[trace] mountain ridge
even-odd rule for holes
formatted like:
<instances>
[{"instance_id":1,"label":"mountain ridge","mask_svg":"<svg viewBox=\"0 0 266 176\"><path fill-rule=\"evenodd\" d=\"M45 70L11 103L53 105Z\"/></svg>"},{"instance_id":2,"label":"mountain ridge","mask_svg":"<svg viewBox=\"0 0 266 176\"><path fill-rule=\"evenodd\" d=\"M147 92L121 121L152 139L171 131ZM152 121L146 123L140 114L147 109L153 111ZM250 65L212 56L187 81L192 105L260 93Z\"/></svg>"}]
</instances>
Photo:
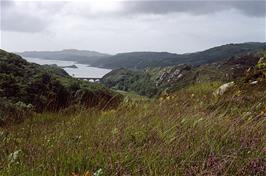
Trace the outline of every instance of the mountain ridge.
<instances>
[{"instance_id":1,"label":"mountain ridge","mask_svg":"<svg viewBox=\"0 0 266 176\"><path fill-rule=\"evenodd\" d=\"M106 68L116 69L120 67L128 68L133 69L143 69L148 67L173 66L171 65L185 64L198 65L210 63L219 61L227 59L233 56L238 55L246 54L250 52L257 52L261 50L266 50L266 43L260 42L247 42L249 43L228 44L215 47L202 51L191 53L180 54L164 52L138 52L120 53L106 58L101 60L101 59L92 64L92 66L98 66Z\"/></svg>"}]
</instances>

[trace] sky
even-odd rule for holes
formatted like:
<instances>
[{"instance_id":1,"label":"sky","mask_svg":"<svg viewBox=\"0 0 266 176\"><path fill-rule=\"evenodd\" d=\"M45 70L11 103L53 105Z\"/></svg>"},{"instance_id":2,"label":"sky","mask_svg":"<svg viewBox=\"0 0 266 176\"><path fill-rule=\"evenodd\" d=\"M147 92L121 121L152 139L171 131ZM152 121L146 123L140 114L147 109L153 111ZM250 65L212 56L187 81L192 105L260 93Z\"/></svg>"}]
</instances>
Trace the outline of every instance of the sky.
<instances>
[{"instance_id":1,"label":"sky","mask_svg":"<svg viewBox=\"0 0 266 176\"><path fill-rule=\"evenodd\" d=\"M112 0L93 0L57 1L47 0L23 1L1 0L1 26L0 30L1 34L0 40L2 49L13 52L18 51L32 51L74 49L89 50L112 54L124 52L139 51L164 51L176 53L186 53L198 51L220 45L231 43L254 42L266 42L266 5L264 0L236 0L232 1L226 0L221 1L215 0L209 1L197 0L193 0L182 1L178 0L166 1L137 0L133 1L123 0L118 1Z\"/></svg>"}]
</instances>

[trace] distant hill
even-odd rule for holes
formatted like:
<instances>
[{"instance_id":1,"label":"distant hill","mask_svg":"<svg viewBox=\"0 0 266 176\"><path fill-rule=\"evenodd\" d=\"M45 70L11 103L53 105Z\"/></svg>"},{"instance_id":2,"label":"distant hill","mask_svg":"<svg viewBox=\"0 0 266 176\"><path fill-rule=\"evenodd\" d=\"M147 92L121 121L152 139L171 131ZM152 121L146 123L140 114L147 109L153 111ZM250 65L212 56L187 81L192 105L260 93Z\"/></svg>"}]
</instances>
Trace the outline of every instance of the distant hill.
<instances>
[{"instance_id":1,"label":"distant hill","mask_svg":"<svg viewBox=\"0 0 266 176\"><path fill-rule=\"evenodd\" d=\"M114 69L123 67L125 68L142 69L148 67L164 66L171 65L175 64L175 60L180 56L177 54L165 52L131 52L129 53L120 53L113 56L103 59L101 59L93 63L92 66L99 66L101 67Z\"/></svg>"},{"instance_id":2,"label":"distant hill","mask_svg":"<svg viewBox=\"0 0 266 176\"><path fill-rule=\"evenodd\" d=\"M254 69L259 60L262 56L262 54L259 53L255 54L249 54L241 56L236 56L232 57L227 60L213 63L209 64L203 64L199 66L195 66L184 64L174 66L164 67L151 67L144 70L139 70L125 69L125 68L114 70L104 76L102 80L102 83L111 88L120 90L125 91L131 91L143 95L150 97L154 96L159 95L163 92L170 92L195 84L209 82L214 82L216 81L225 83L230 81L234 81L242 79L246 76L246 70L250 69Z\"/></svg>"},{"instance_id":3,"label":"distant hill","mask_svg":"<svg viewBox=\"0 0 266 176\"><path fill-rule=\"evenodd\" d=\"M93 51L84 50L68 49L64 49L66 50L56 51L28 51L15 53L23 57L29 57L45 59L61 60L68 61L75 61L79 63L91 64L91 63L95 62L100 59L107 57L111 56L110 55Z\"/></svg>"},{"instance_id":4,"label":"distant hill","mask_svg":"<svg viewBox=\"0 0 266 176\"><path fill-rule=\"evenodd\" d=\"M149 67L160 67L171 66L181 64L199 65L209 63L211 63L227 59L233 56L246 54L252 52L250 53L254 53L261 50L266 49L266 43L260 43L250 42L252 43L233 44L229 44L212 48L204 51L186 54L178 54L163 52L138 52L122 53L102 59L98 60L91 65L114 69L120 68L141 69Z\"/></svg>"},{"instance_id":5,"label":"distant hill","mask_svg":"<svg viewBox=\"0 0 266 176\"><path fill-rule=\"evenodd\" d=\"M75 61L84 64L88 64L92 66L105 68L116 69L120 68L139 69L144 69L150 67L161 67L172 66L180 64L200 65L224 60L237 55L243 55L249 53L254 53L258 51L262 50L266 48L266 43L251 42L249 43L233 44L229 44L216 47L203 51L199 52L183 54L170 53L166 52L137 52L121 53L114 55L105 54L93 51L70 49L59 51L29 51L18 53L17 54L23 57L32 57L44 59L48 59L70 61Z\"/></svg>"}]
</instances>

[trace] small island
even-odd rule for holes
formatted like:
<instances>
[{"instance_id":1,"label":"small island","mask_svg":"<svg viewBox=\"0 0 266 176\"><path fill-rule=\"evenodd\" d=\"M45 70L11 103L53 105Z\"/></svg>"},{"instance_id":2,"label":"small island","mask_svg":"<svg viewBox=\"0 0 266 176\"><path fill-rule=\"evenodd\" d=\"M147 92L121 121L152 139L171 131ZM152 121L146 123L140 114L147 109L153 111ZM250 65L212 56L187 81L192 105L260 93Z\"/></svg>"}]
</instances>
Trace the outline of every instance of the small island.
<instances>
[{"instance_id":1,"label":"small island","mask_svg":"<svg viewBox=\"0 0 266 176\"><path fill-rule=\"evenodd\" d=\"M71 65L69 66L61 66L61 68L79 68L75 65Z\"/></svg>"}]
</instances>

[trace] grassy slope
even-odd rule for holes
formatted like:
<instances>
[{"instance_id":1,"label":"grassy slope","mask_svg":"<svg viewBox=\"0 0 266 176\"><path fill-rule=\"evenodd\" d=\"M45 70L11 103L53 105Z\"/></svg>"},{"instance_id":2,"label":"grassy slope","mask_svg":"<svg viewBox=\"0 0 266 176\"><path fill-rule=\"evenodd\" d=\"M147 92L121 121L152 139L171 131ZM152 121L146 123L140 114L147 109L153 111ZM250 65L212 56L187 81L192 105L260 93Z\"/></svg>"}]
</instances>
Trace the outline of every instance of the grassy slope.
<instances>
[{"instance_id":1,"label":"grassy slope","mask_svg":"<svg viewBox=\"0 0 266 176\"><path fill-rule=\"evenodd\" d=\"M0 175L69 175L73 173L82 174L88 171L92 173L102 168L103 175L216 175L264 175L266 171L266 129L266 96L265 81L255 85L247 85L236 86L221 99L215 99L212 95L213 90L218 87L221 83L198 84L157 100L150 101L144 100L129 100L116 110L102 112L98 111L81 111L76 114L51 114L45 113L29 119L23 123L0 130ZM20 151L17 158L10 157L14 151Z\"/></svg>"}]
</instances>

